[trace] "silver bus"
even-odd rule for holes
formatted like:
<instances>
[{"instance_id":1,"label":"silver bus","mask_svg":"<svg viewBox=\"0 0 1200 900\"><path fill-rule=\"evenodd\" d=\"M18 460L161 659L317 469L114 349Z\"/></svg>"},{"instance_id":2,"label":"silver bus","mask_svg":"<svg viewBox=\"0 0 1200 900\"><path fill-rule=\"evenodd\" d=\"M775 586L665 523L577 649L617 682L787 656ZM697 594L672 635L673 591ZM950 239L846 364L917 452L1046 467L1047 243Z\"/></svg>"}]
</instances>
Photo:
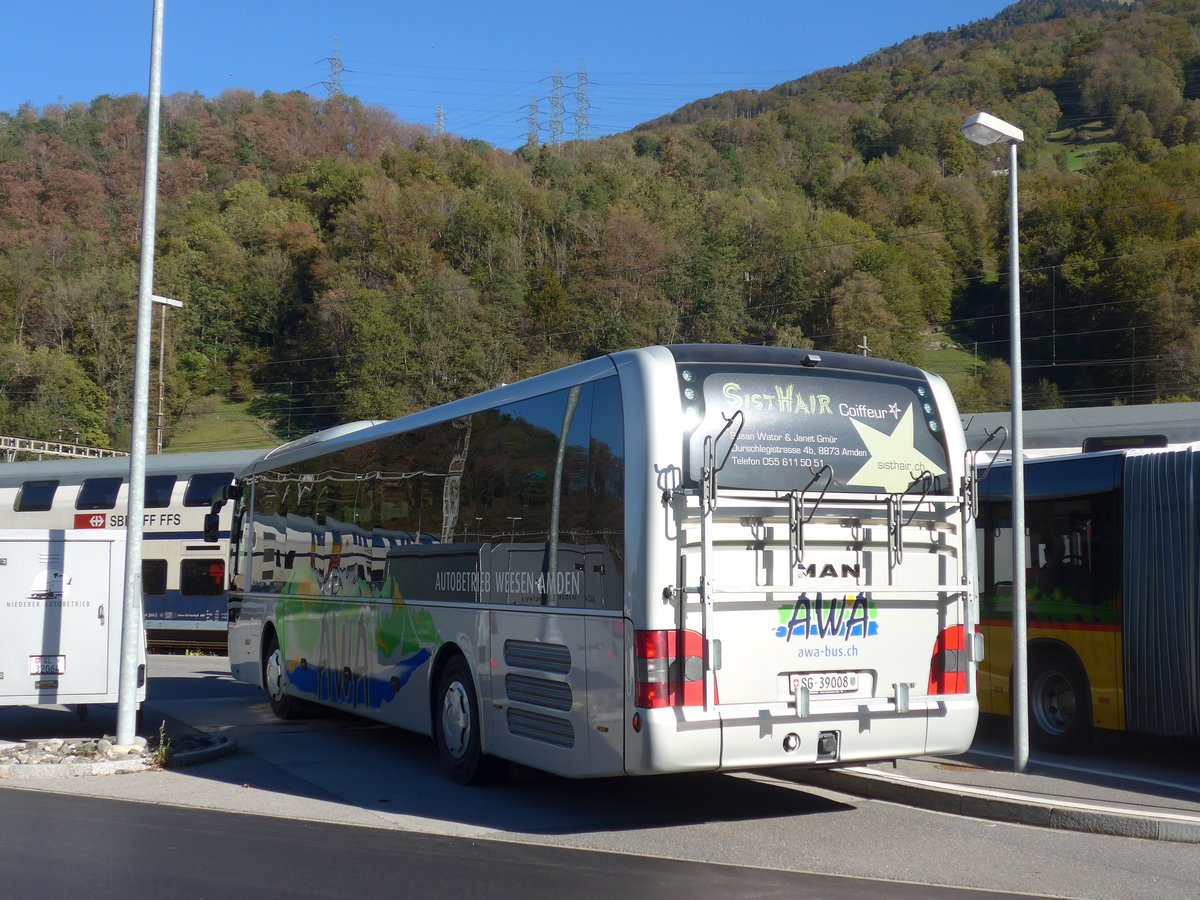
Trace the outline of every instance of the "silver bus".
<instances>
[{"instance_id":1,"label":"silver bus","mask_svg":"<svg viewBox=\"0 0 1200 900\"><path fill-rule=\"evenodd\" d=\"M976 725L977 614L967 458L959 415L942 379L912 367L865 357L766 347L678 345L618 352L379 425L280 448L251 463L233 490L228 648L234 676L266 689L276 715L290 718L307 703L334 707L433 736L450 777L465 784L494 779L508 760L570 777L853 763L967 749Z\"/></svg>"}]
</instances>

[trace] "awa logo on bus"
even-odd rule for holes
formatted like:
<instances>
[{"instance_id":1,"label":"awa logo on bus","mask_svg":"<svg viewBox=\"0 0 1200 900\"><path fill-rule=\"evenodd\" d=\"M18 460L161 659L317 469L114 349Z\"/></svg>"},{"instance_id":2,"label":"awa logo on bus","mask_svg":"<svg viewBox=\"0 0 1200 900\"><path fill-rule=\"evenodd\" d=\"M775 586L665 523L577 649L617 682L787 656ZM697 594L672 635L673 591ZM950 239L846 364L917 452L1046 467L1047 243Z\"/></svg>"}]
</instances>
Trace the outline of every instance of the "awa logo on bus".
<instances>
[{"instance_id":1,"label":"awa logo on bus","mask_svg":"<svg viewBox=\"0 0 1200 900\"><path fill-rule=\"evenodd\" d=\"M788 641L793 637L825 639L838 636L845 640L877 636L879 632L878 610L875 604L867 600L864 594L841 597L834 596L827 598L819 592L814 599L803 592L792 607L784 606L779 607L780 624L775 628L775 635Z\"/></svg>"}]
</instances>

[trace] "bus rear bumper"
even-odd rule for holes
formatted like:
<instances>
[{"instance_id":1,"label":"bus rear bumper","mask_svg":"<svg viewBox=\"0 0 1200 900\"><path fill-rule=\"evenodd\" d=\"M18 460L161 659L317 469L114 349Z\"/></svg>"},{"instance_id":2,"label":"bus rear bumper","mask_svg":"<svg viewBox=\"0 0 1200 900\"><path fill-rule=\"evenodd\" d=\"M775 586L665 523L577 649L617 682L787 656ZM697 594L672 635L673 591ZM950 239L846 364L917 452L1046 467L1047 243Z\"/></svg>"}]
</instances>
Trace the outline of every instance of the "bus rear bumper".
<instances>
[{"instance_id":1,"label":"bus rear bumper","mask_svg":"<svg viewBox=\"0 0 1200 900\"><path fill-rule=\"evenodd\" d=\"M717 712L707 717L682 717L679 710L643 711L643 732L627 744L626 768L629 775L709 770L734 770L790 765L848 765L871 761L935 754L957 754L969 749L978 719L978 707L974 698L937 698L901 714L893 709L861 707L858 711L819 713L802 718L792 715L774 715L767 709L757 719Z\"/></svg>"}]
</instances>

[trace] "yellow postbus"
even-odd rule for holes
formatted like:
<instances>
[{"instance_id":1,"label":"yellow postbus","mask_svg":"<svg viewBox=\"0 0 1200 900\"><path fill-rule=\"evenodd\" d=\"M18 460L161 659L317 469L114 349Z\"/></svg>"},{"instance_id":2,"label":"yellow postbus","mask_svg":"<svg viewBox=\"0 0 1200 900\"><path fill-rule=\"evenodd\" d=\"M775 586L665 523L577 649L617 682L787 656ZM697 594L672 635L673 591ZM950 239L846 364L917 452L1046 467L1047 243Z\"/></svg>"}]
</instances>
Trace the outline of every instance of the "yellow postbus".
<instances>
[{"instance_id":1,"label":"yellow postbus","mask_svg":"<svg viewBox=\"0 0 1200 900\"><path fill-rule=\"evenodd\" d=\"M1026 490L1025 537L1030 723L1033 742L1049 749L1070 749L1087 743L1093 728L1133 731L1158 737L1200 738L1200 570L1197 553L1200 536L1197 499L1200 444L1151 449L1131 449L1028 460L1024 465ZM1012 582L1011 463L1000 462L980 472L977 529L981 601L980 628L985 640L985 660L980 664L978 690L982 712L1009 715L1012 654Z\"/></svg>"}]
</instances>

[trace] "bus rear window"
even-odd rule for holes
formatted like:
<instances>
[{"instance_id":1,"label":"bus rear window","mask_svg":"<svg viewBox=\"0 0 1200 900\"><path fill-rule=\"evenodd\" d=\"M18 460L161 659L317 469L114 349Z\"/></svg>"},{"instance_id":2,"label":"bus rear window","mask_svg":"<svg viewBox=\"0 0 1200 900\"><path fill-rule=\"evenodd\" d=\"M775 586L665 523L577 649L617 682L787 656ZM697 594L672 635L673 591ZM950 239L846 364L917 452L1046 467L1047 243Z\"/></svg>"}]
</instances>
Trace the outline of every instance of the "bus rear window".
<instances>
[{"instance_id":1,"label":"bus rear window","mask_svg":"<svg viewBox=\"0 0 1200 900\"><path fill-rule=\"evenodd\" d=\"M221 473L202 473L193 475L188 484L184 498L184 506L189 507L211 506L214 493L222 487L231 485L233 481L233 472L223 472Z\"/></svg>"},{"instance_id":2,"label":"bus rear window","mask_svg":"<svg viewBox=\"0 0 1200 900\"><path fill-rule=\"evenodd\" d=\"M723 487L783 491L801 490L810 485L819 492L830 477L830 488L837 491L899 493L910 489L949 492L948 464L939 415L926 382L913 378L825 370L813 374L780 367L757 367L740 371L703 365L680 364L679 385L686 418L697 425L685 436L689 480L697 483L704 463L705 437L717 438L728 423L733 422L716 443L716 463L729 457L718 479Z\"/></svg>"},{"instance_id":3,"label":"bus rear window","mask_svg":"<svg viewBox=\"0 0 1200 900\"><path fill-rule=\"evenodd\" d=\"M105 477L103 478L92 478L83 480L76 499L75 508L81 510L103 510L115 508L118 493L124 479L118 477Z\"/></svg>"},{"instance_id":4,"label":"bus rear window","mask_svg":"<svg viewBox=\"0 0 1200 900\"><path fill-rule=\"evenodd\" d=\"M180 594L186 596L216 596L223 593L225 569L223 559L186 559L181 562L180 577Z\"/></svg>"},{"instance_id":5,"label":"bus rear window","mask_svg":"<svg viewBox=\"0 0 1200 900\"><path fill-rule=\"evenodd\" d=\"M59 480L40 480L24 482L17 496L14 506L15 511L21 512L36 511L46 511L51 509L56 490L59 484Z\"/></svg>"}]
</instances>

